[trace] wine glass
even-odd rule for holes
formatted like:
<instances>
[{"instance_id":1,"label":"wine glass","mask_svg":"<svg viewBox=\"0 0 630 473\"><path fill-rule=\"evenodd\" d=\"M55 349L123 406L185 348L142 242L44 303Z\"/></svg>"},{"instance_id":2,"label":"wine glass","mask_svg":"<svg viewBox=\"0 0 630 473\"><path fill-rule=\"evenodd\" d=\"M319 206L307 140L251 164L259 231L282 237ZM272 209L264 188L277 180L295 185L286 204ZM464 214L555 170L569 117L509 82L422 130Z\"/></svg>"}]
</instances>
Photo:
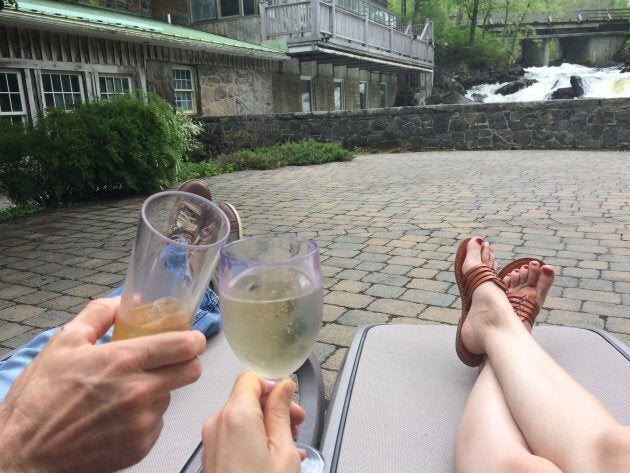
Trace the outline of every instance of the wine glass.
<instances>
[{"instance_id":1,"label":"wine glass","mask_svg":"<svg viewBox=\"0 0 630 473\"><path fill-rule=\"evenodd\" d=\"M237 358L253 371L271 381L275 382L292 374L306 361L318 336L322 321L323 304L322 281L318 246L314 241L291 236L262 236L233 242L222 247L220 259L220 303L224 332L229 343ZM307 445L295 444L306 451L306 457L301 466L301 473L318 473L324 471L324 461L318 451Z\"/></svg>"}]
</instances>

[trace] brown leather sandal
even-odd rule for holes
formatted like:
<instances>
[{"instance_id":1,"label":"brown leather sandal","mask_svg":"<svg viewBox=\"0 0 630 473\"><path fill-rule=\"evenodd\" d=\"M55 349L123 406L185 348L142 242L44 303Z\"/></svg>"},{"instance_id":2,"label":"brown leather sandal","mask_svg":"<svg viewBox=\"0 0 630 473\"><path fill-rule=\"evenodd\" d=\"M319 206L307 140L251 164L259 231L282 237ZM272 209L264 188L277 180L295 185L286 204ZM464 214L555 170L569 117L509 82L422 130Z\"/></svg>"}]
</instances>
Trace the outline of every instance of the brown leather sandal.
<instances>
[{"instance_id":1,"label":"brown leather sandal","mask_svg":"<svg viewBox=\"0 0 630 473\"><path fill-rule=\"evenodd\" d=\"M533 328L536 317L540 311L539 304L526 295L522 295L510 294L510 290L508 288L506 295L516 314L522 322L526 320ZM511 262L498 272L498 277L502 280L510 273L514 270L520 268L524 265L528 264L533 261L538 262L542 267L545 263L543 261L535 258L521 258Z\"/></svg>"},{"instance_id":2,"label":"brown leather sandal","mask_svg":"<svg viewBox=\"0 0 630 473\"><path fill-rule=\"evenodd\" d=\"M476 288L484 282L491 281L504 291L507 291L506 287L493 268L484 264L477 265L467 271L464 276L462 266L467 254L467 246L470 239L466 239L459 245L455 260L455 276L462 301L462 309L457 329L456 338L456 352L461 361L468 366L475 367L481 364L483 357L481 354L475 354L468 351L464 346L461 339L461 329L470 309L473 294Z\"/></svg>"}]
</instances>

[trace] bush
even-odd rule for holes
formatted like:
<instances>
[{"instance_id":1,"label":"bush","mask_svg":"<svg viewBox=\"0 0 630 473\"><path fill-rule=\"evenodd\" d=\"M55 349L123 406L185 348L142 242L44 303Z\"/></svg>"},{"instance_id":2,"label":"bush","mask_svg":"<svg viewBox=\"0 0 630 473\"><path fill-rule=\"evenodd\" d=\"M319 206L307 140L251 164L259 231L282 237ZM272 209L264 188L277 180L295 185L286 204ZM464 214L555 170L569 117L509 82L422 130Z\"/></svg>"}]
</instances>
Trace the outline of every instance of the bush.
<instances>
[{"instance_id":1,"label":"bush","mask_svg":"<svg viewBox=\"0 0 630 473\"><path fill-rule=\"evenodd\" d=\"M270 169L293 165L297 166L323 164L335 161L347 161L353 159L353 154L349 151L344 149L338 142L319 142L312 140L305 140L300 142L277 144L266 148L238 151L215 158L222 164L223 168L229 168L233 170L240 170L255 169L259 170Z\"/></svg>"},{"instance_id":2,"label":"bush","mask_svg":"<svg viewBox=\"0 0 630 473\"><path fill-rule=\"evenodd\" d=\"M167 103L155 96L140 98L125 94L112 101L97 101L79 104L69 111L49 109L40 115L33 128L16 125L4 125L0 130L0 192L5 192L14 203L37 203L52 205L84 200L103 194L127 194L133 192L148 192L171 186L176 179L178 167L187 148L188 132L181 127L181 121L173 112ZM13 145L6 147L8 140L15 140Z\"/></svg>"}]
</instances>

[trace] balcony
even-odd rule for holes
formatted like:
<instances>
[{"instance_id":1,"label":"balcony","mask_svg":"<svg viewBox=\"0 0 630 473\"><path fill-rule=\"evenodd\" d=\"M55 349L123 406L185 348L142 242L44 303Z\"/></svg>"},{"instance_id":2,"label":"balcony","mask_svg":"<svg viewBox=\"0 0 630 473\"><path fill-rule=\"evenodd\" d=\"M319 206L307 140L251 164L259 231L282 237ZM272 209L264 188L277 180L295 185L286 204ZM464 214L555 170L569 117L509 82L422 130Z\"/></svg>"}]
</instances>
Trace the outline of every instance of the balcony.
<instances>
[{"instance_id":1,"label":"balcony","mask_svg":"<svg viewBox=\"0 0 630 473\"><path fill-rule=\"evenodd\" d=\"M433 33L432 24L429 20L421 28L409 26L402 27L396 26L396 18L392 13L377 6L361 0L306 0L289 3L277 4L259 3L262 41L285 40L289 55L304 59L383 71L415 70L431 72L433 68Z\"/></svg>"}]
</instances>

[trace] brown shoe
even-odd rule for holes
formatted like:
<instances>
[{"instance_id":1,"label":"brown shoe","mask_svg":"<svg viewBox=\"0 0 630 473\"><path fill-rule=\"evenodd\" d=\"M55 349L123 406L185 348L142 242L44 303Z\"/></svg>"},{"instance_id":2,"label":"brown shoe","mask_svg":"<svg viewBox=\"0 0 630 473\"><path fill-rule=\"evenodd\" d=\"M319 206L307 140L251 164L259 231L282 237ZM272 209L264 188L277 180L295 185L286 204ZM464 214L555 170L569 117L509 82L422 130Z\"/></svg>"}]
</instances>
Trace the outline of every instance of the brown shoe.
<instances>
[{"instance_id":1,"label":"brown shoe","mask_svg":"<svg viewBox=\"0 0 630 473\"><path fill-rule=\"evenodd\" d=\"M226 243L229 243L233 241L240 240L243 236L242 221L238 212L235 207L231 203L223 202L218 204L219 208L224 212L228 219L230 226L230 232Z\"/></svg>"},{"instance_id":2,"label":"brown shoe","mask_svg":"<svg viewBox=\"0 0 630 473\"><path fill-rule=\"evenodd\" d=\"M171 215L171 223L168 236L172 239L177 240L183 240L191 244L198 243L200 233L207 225L205 212L201 206L193 202L185 202L183 199L178 201ZM191 193L203 198L211 200L212 196L210 189L207 184L200 180L194 179L185 182L178 187L176 191Z\"/></svg>"},{"instance_id":3,"label":"brown shoe","mask_svg":"<svg viewBox=\"0 0 630 473\"><path fill-rule=\"evenodd\" d=\"M212 195L209 186L204 182L198 179L193 179L185 182L180 185L177 189L177 191L186 192L192 193L205 198L212 201Z\"/></svg>"}]
</instances>

